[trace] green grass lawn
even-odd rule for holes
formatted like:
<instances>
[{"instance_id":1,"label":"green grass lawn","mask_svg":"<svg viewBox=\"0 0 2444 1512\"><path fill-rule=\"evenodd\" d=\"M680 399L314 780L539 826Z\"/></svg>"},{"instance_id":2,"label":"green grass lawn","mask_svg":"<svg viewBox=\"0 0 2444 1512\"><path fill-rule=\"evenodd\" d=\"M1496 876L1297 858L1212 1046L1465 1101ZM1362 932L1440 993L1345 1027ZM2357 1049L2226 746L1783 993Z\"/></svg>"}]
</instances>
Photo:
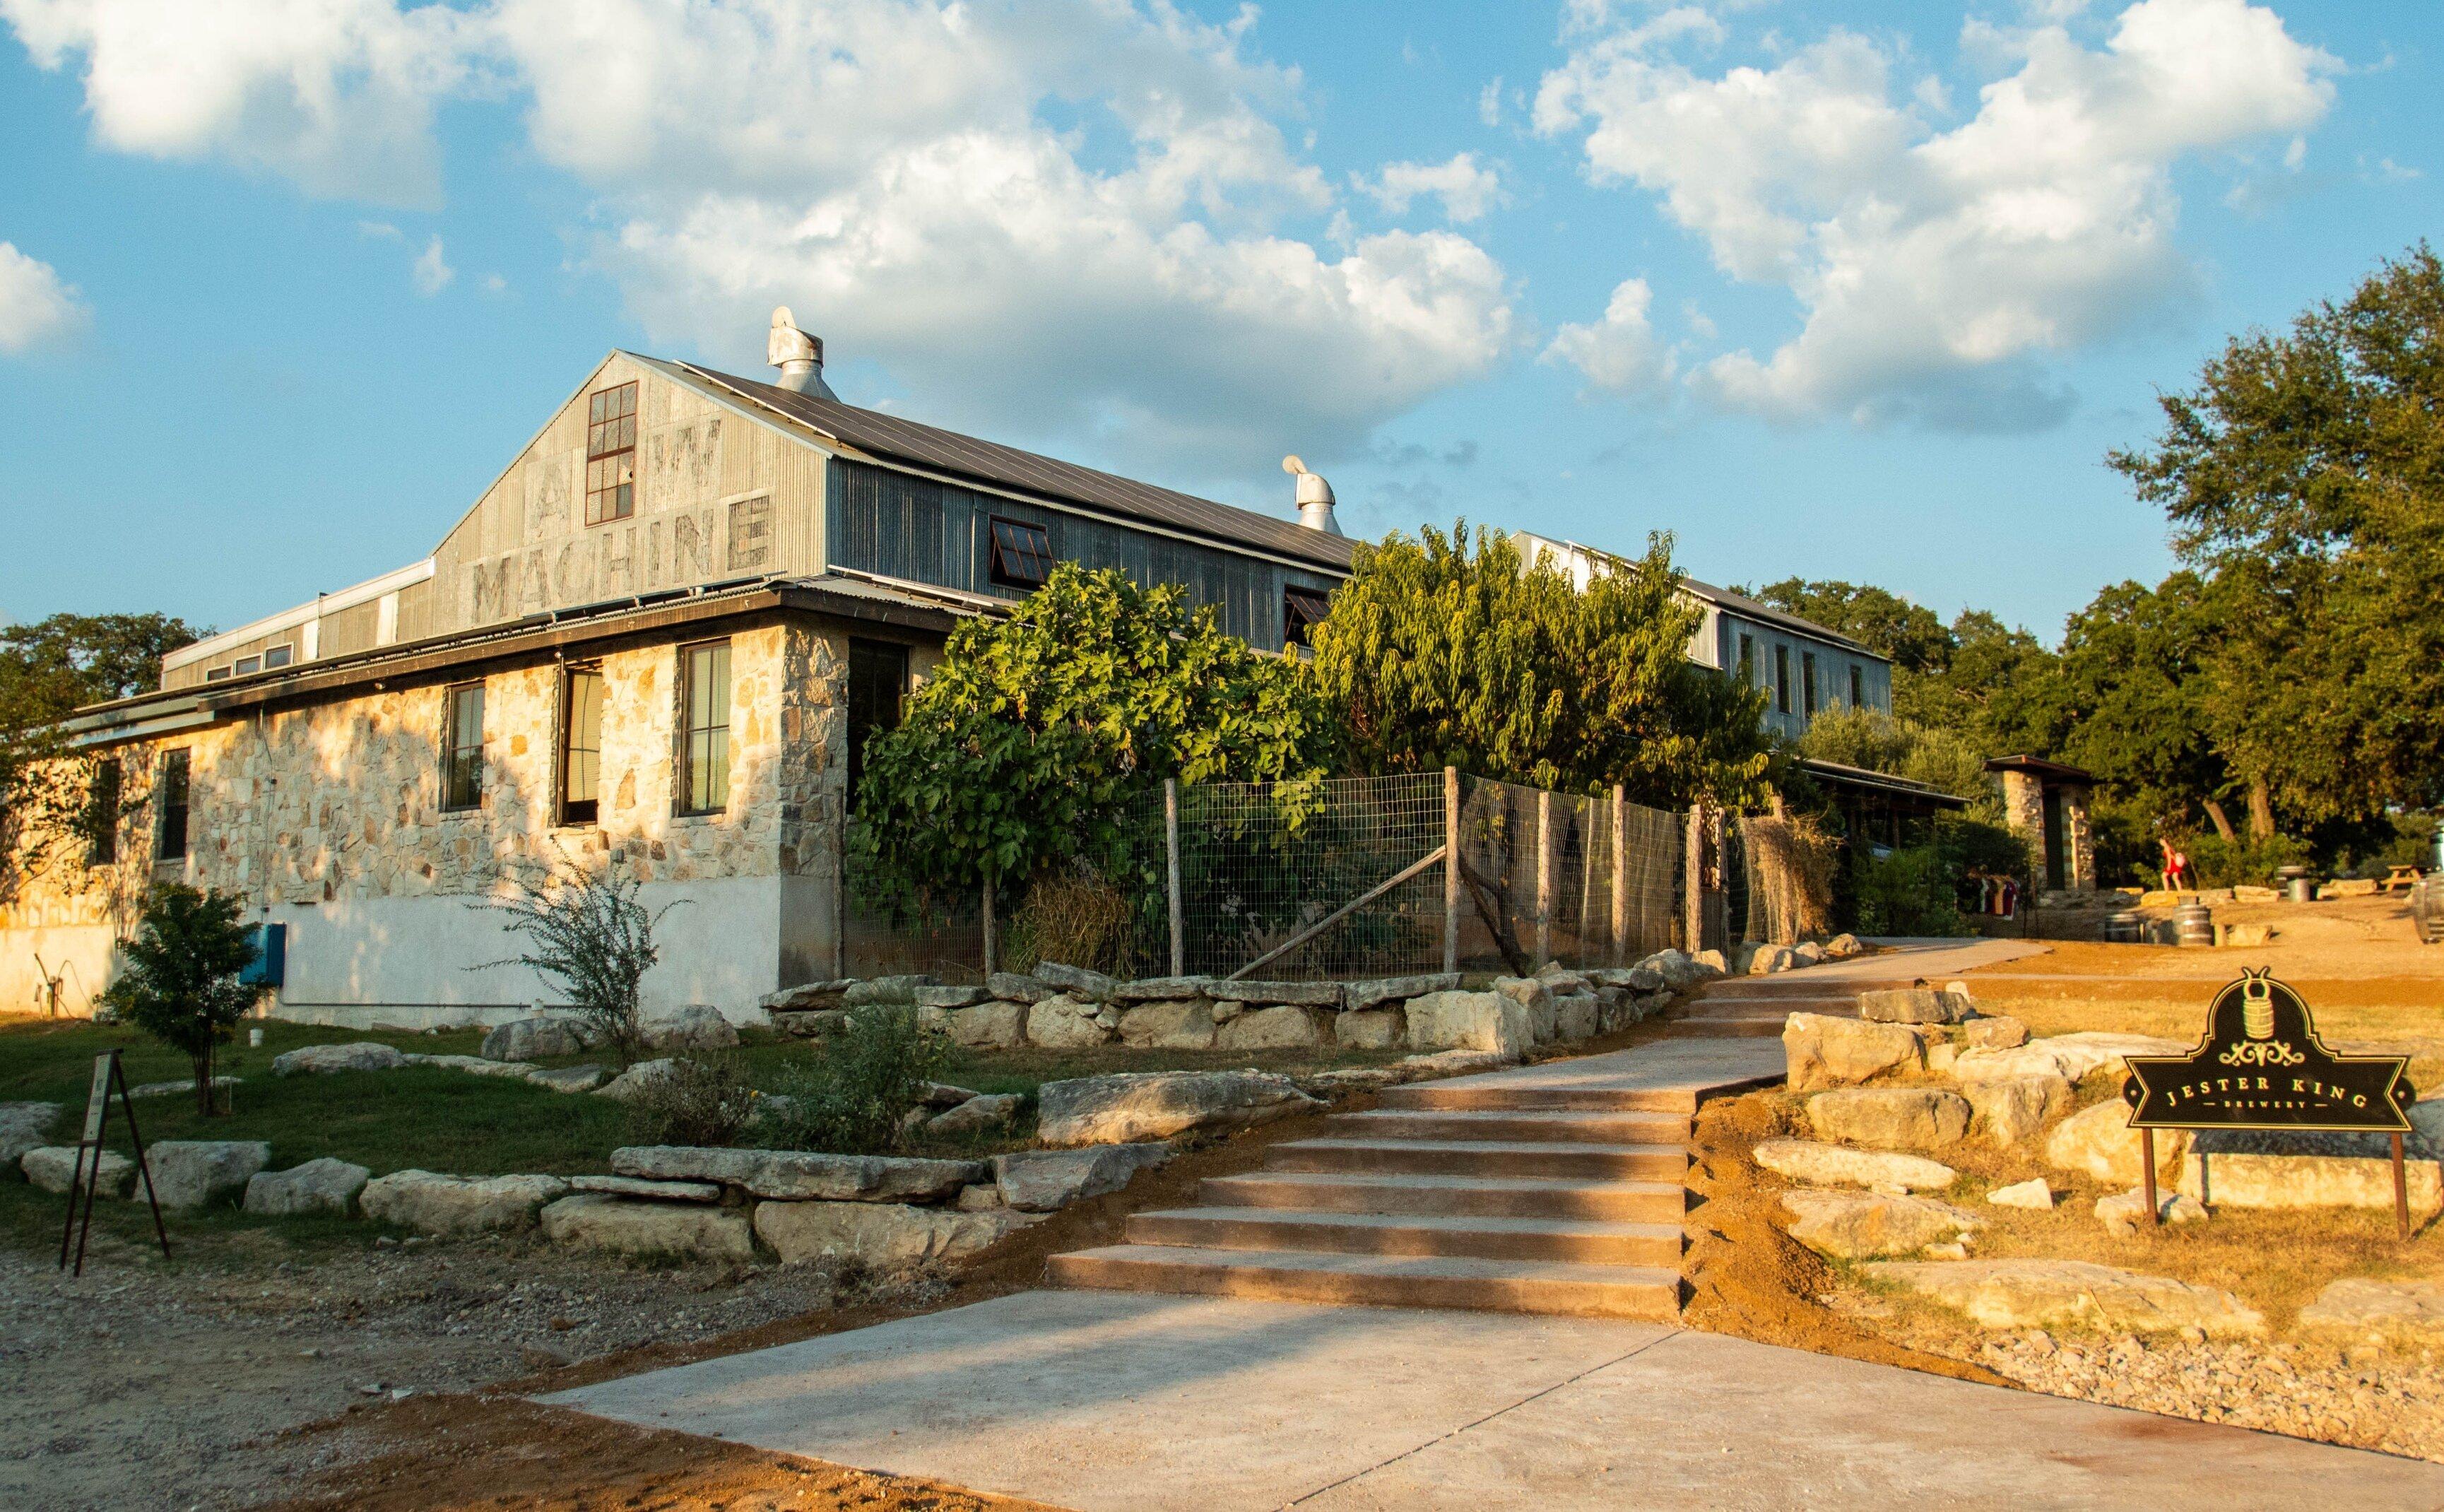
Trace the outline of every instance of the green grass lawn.
<instances>
[{"instance_id":1,"label":"green grass lawn","mask_svg":"<svg viewBox=\"0 0 2444 1512\"><path fill-rule=\"evenodd\" d=\"M411 1168L468 1175L602 1172L614 1149L640 1138L624 1103L586 1094L562 1094L511 1079L437 1067L275 1077L272 1058L306 1044L373 1040L407 1052L473 1055L480 1030L388 1034L251 1020L222 1053L218 1072L240 1078L224 1115L205 1118L189 1091L135 1102L144 1140L264 1139L274 1171L327 1155L363 1165L378 1174ZM97 1053L118 1046L131 1085L189 1079L188 1060L129 1029L75 1022L0 1023L0 1101L57 1101L66 1109L50 1133L54 1142L72 1142ZM955 1051L941 1079L981 1092L1032 1094L1045 1081L1115 1071L1242 1067L1290 1070L1388 1061L1402 1052L1316 1051L1250 1053L1143 1051L1109 1046L1085 1051ZM55 1245L65 1200L0 1175L0 1240L21 1248ZM254 1219L232 1209L174 1217L172 1230L267 1228L296 1242L364 1236L364 1226L334 1220ZM822 1053L813 1042L750 1030L738 1052L755 1086L772 1090ZM954 1142L918 1142L910 1153L975 1156L1032 1142L1032 1116L1006 1131ZM96 1230L137 1238L146 1223L140 1204L102 1206ZM127 1153L127 1130L114 1104L109 1144ZM546 1064L613 1063L602 1056L583 1056ZM246 1045L248 1028L264 1029L263 1047Z\"/></svg>"}]
</instances>

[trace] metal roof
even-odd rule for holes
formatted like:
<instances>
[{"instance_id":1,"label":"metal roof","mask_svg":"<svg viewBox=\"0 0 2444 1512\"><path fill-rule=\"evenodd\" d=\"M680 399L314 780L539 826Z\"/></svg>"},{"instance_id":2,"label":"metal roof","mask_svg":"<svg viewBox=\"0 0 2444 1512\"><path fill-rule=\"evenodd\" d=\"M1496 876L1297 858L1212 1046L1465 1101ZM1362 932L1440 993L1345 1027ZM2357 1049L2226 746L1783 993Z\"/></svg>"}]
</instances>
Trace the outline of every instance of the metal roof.
<instances>
[{"instance_id":1,"label":"metal roof","mask_svg":"<svg viewBox=\"0 0 2444 1512\"><path fill-rule=\"evenodd\" d=\"M1683 577L1681 585L1694 595L1744 617L1882 661L1892 660L1861 642L1804 618L1723 588Z\"/></svg>"},{"instance_id":2,"label":"metal roof","mask_svg":"<svg viewBox=\"0 0 2444 1512\"><path fill-rule=\"evenodd\" d=\"M1355 543L1272 517L902 418L686 363L639 358L666 373L711 383L865 454L1064 501L1240 546L1290 557L1326 572L1345 575L1351 568Z\"/></svg>"},{"instance_id":3,"label":"metal roof","mask_svg":"<svg viewBox=\"0 0 2444 1512\"><path fill-rule=\"evenodd\" d=\"M2078 767L2025 754L2017 754L1990 759L1984 765L1989 772L2018 772L2070 784L2094 786L2099 781L2092 773Z\"/></svg>"},{"instance_id":4,"label":"metal roof","mask_svg":"<svg viewBox=\"0 0 2444 1512\"><path fill-rule=\"evenodd\" d=\"M1809 775L1827 784L1874 791L1922 802L1938 808L1966 809L1968 801L1924 783L1892 774L1810 758L1799 763Z\"/></svg>"}]
</instances>

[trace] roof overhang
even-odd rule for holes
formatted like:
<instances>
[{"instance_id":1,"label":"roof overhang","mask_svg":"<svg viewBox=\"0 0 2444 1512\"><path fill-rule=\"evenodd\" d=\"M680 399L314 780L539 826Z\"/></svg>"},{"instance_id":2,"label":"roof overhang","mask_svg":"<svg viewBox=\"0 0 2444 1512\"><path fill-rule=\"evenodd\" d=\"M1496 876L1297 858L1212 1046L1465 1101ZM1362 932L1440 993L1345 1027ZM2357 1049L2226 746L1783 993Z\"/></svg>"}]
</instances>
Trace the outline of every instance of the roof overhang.
<instances>
[{"instance_id":1,"label":"roof overhang","mask_svg":"<svg viewBox=\"0 0 2444 1512\"><path fill-rule=\"evenodd\" d=\"M1813 759L1803 759L1801 767L1821 785L1845 789L1955 811L1967 808L1970 801L1922 783L1887 773Z\"/></svg>"},{"instance_id":2,"label":"roof overhang","mask_svg":"<svg viewBox=\"0 0 2444 1512\"><path fill-rule=\"evenodd\" d=\"M1985 765L1986 771L1999 773L2017 773L2034 777L2046 784L2093 786L2099 782L2094 774L2071 765L2026 755L2014 755L1990 759Z\"/></svg>"}]
</instances>

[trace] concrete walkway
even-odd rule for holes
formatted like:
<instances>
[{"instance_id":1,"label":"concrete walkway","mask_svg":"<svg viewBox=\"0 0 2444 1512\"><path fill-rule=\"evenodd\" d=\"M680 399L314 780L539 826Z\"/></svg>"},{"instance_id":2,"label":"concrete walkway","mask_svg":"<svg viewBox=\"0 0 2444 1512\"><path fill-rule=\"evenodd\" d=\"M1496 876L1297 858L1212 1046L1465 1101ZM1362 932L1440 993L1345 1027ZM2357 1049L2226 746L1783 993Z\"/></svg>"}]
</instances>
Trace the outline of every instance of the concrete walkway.
<instances>
[{"instance_id":1,"label":"concrete walkway","mask_svg":"<svg viewBox=\"0 0 2444 1512\"><path fill-rule=\"evenodd\" d=\"M1645 1323L1093 1292L1038 1292L602 1384L546 1399L610 1418L1097 1512L1250 1512L1294 1505L1327 1512L1360 1509L1885 1508L1907 1505L2183 1509L2444 1506L2444 1466L2083 1404Z\"/></svg>"}]
</instances>

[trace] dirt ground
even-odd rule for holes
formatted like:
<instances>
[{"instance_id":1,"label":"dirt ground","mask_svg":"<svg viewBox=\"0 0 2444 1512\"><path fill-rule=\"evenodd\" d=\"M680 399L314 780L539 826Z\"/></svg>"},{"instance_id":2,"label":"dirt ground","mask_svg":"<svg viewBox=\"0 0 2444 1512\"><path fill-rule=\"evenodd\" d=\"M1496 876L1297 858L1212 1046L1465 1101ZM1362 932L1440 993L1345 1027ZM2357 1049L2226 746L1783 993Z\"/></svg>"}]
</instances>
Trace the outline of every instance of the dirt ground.
<instances>
[{"instance_id":1,"label":"dirt ground","mask_svg":"<svg viewBox=\"0 0 2444 1512\"><path fill-rule=\"evenodd\" d=\"M1033 1287L1049 1254L1115 1242L1128 1210L1184 1204L1198 1179L1254 1168L1271 1142L1315 1134L1310 1116L1191 1150L1116 1194L1076 1205L1019 1233L954 1276L894 1282L816 1267L651 1269L570 1255L527 1239L385 1245L290 1258L256 1230L189 1238L176 1266L99 1229L82 1280L56 1270L52 1254L0 1250L0 1508L44 1509L290 1506L417 1508L778 1507L879 1512L1019 1506L991 1498L604 1424L524 1404L516 1396L869 1324Z\"/></svg>"}]
</instances>

